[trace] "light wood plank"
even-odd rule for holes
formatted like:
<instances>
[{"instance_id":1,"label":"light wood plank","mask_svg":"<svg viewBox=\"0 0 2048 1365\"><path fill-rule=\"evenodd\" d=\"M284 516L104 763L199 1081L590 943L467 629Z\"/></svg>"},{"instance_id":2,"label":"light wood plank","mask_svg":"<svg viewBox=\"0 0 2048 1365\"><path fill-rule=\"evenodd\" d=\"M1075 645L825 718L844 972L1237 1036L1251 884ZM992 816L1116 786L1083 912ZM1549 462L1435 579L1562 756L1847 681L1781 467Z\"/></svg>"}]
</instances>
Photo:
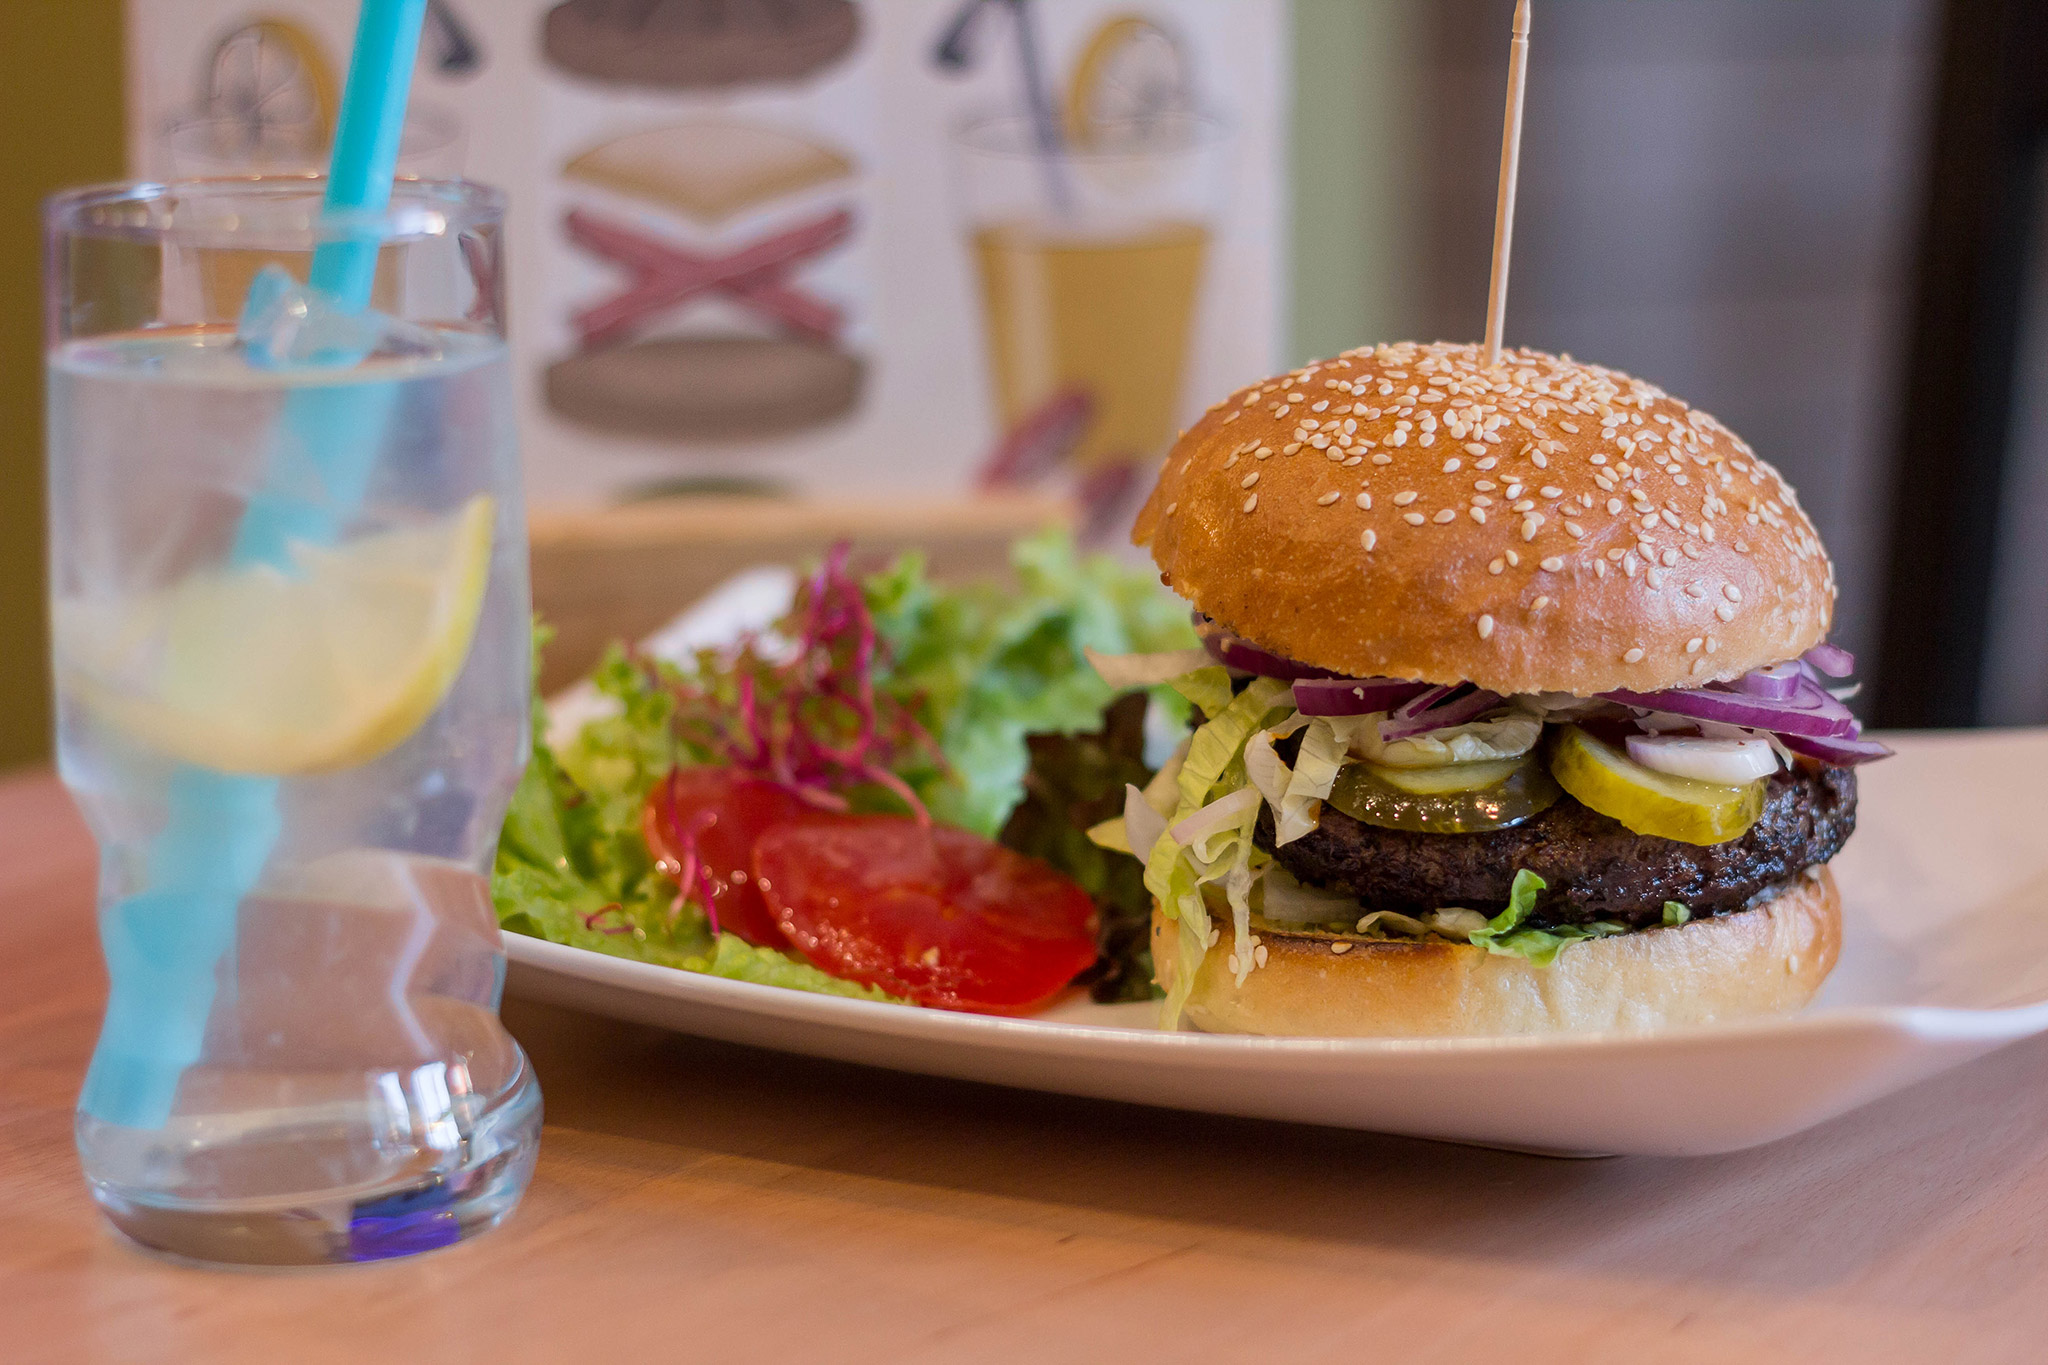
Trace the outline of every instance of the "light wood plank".
<instances>
[{"instance_id":1,"label":"light wood plank","mask_svg":"<svg viewBox=\"0 0 2048 1365\"><path fill-rule=\"evenodd\" d=\"M16 1363L530 1362L699 1360L1252 1362L1256 1361L1781 1362L2036 1361L2048 1324L2048 1044L2021 1045L1803 1136L1754 1151L1707 1159L1565 1162L1327 1130L1187 1115L906 1076L746 1050L515 1002L505 1013L540 1072L549 1113L538 1177L523 1209L491 1237L419 1260L339 1272L210 1272L140 1254L97 1223L70 1148L70 1112L104 990L90 928L91 844L52 777L0 781L0 1360Z\"/></svg>"}]
</instances>

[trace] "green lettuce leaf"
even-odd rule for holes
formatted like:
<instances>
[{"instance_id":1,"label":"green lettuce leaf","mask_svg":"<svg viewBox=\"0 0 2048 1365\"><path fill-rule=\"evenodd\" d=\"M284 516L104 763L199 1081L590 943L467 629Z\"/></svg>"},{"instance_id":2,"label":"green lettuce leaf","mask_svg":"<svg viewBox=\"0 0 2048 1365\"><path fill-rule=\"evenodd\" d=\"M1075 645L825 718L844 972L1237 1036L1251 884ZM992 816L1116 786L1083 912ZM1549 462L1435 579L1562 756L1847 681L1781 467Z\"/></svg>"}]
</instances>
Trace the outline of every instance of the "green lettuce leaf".
<instances>
[{"instance_id":1,"label":"green lettuce leaf","mask_svg":"<svg viewBox=\"0 0 2048 1365\"><path fill-rule=\"evenodd\" d=\"M1548 966L1572 943L1629 932L1626 925L1606 921L1548 928L1524 927L1524 922L1534 910L1538 894L1547 888L1547 881L1528 869L1518 870L1512 883L1508 907L1488 922L1486 928L1472 932L1469 941L1495 954L1520 957L1539 967Z\"/></svg>"},{"instance_id":2,"label":"green lettuce leaf","mask_svg":"<svg viewBox=\"0 0 2048 1365\"><path fill-rule=\"evenodd\" d=\"M935 740L939 755L898 773L940 818L994 838L1022 803L1035 762L1030 736L1085 735L1103 728L1105 708L1119 695L1084 661L1083 648L1118 654L1188 648L1197 642L1182 604L1159 590L1153 578L1102 556L1079 556L1062 533L1019 541L1013 552L1013 582L944 587L928 580L921 556L905 555L861 584L883 645L875 686L912 710ZM635 960L827 993L881 997L821 972L791 955L712 935L697 905L674 906L674 885L655 869L639 830L646 794L674 765L712 759L674 734L673 666L648 667L614 647L592 677L617 711L587 724L557 750L546 744L543 712L536 701L534 755L510 802L495 867L493 895L503 928ZM1132 918L1142 870L1040 820L1027 839L1033 851L1080 880L1105 908L1105 919ZM1144 783L1148 770L1130 765L1126 732L1114 764L1083 747L1044 759L1043 782L1070 793L1103 784L1105 812L1127 779ZM1143 934L1120 936L1125 973L1147 978ZM1167 688L1149 690L1174 723L1185 723L1188 704ZM856 808L901 809L877 790L848 793ZM718 661L708 653L692 664L701 679Z\"/></svg>"}]
</instances>

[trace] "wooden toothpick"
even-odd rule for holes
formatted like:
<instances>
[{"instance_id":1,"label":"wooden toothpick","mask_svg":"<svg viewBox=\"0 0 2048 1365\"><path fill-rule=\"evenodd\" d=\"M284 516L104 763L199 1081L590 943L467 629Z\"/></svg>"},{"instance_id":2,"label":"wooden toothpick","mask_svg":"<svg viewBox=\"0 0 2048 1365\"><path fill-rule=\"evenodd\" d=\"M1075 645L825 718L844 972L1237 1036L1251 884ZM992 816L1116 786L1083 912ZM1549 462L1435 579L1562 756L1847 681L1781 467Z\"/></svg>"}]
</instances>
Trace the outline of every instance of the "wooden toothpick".
<instances>
[{"instance_id":1,"label":"wooden toothpick","mask_svg":"<svg viewBox=\"0 0 2048 1365\"><path fill-rule=\"evenodd\" d=\"M1493 251L1485 341L1485 364L1490 368L1498 363L1502 346L1516 195L1531 14L1531 0L1519 0L1514 19L1496 209Z\"/></svg>"}]
</instances>

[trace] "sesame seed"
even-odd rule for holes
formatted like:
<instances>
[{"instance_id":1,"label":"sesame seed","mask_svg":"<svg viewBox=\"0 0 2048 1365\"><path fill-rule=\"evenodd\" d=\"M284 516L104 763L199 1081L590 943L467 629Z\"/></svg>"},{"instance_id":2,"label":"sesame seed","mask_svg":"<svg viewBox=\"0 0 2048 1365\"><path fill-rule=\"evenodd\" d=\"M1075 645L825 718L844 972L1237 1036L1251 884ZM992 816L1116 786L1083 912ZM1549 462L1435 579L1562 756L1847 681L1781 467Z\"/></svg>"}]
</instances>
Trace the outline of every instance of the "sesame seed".
<instances>
[{"instance_id":1,"label":"sesame seed","mask_svg":"<svg viewBox=\"0 0 2048 1365\"><path fill-rule=\"evenodd\" d=\"M1632 647L1623 654L1623 662L1632 664L1639 662L1644 658L1645 652L1641 647Z\"/></svg>"},{"instance_id":2,"label":"sesame seed","mask_svg":"<svg viewBox=\"0 0 2048 1365\"><path fill-rule=\"evenodd\" d=\"M1712 637L1707 637L1705 643L1706 652L1712 655L1718 648L1718 643L1716 639Z\"/></svg>"},{"instance_id":3,"label":"sesame seed","mask_svg":"<svg viewBox=\"0 0 2048 1365\"><path fill-rule=\"evenodd\" d=\"M1501 574L1505 568L1505 559L1498 557L1489 562L1488 569L1490 574L1497 575Z\"/></svg>"},{"instance_id":4,"label":"sesame seed","mask_svg":"<svg viewBox=\"0 0 2048 1365\"><path fill-rule=\"evenodd\" d=\"M1645 569L1645 578L1647 586L1653 590L1660 590L1663 582L1663 572L1657 567L1653 565Z\"/></svg>"},{"instance_id":5,"label":"sesame seed","mask_svg":"<svg viewBox=\"0 0 2048 1365\"><path fill-rule=\"evenodd\" d=\"M1392 463L1392 457L1384 453L1375 453L1372 457L1372 462L1376 465L1386 465Z\"/></svg>"},{"instance_id":6,"label":"sesame seed","mask_svg":"<svg viewBox=\"0 0 2048 1365\"><path fill-rule=\"evenodd\" d=\"M1519 567L1520 561L1518 553L1511 548L1505 552L1505 559L1510 567Z\"/></svg>"},{"instance_id":7,"label":"sesame seed","mask_svg":"<svg viewBox=\"0 0 2048 1365\"><path fill-rule=\"evenodd\" d=\"M1606 511L1611 515L1617 515L1621 513L1623 509L1623 502L1618 498L1610 498L1606 504Z\"/></svg>"},{"instance_id":8,"label":"sesame seed","mask_svg":"<svg viewBox=\"0 0 2048 1365\"><path fill-rule=\"evenodd\" d=\"M1341 490L1330 490L1317 499L1319 506L1329 506L1335 503L1341 496Z\"/></svg>"},{"instance_id":9,"label":"sesame seed","mask_svg":"<svg viewBox=\"0 0 2048 1365\"><path fill-rule=\"evenodd\" d=\"M1361 544L1364 551L1371 552L1376 546L1377 535L1375 530L1368 528L1361 533Z\"/></svg>"},{"instance_id":10,"label":"sesame seed","mask_svg":"<svg viewBox=\"0 0 2048 1365\"><path fill-rule=\"evenodd\" d=\"M1477 621L1477 632L1480 639L1485 640L1490 639L1494 631L1495 624L1494 619L1490 614L1482 614Z\"/></svg>"},{"instance_id":11,"label":"sesame seed","mask_svg":"<svg viewBox=\"0 0 2048 1365\"><path fill-rule=\"evenodd\" d=\"M1715 614L1724 623L1732 621L1736 613L1733 604L1724 603L1716 607Z\"/></svg>"},{"instance_id":12,"label":"sesame seed","mask_svg":"<svg viewBox=\"0 0 2048 1365\"><path fill-rule=\"evenodd\" d=\"M1688 654L1694 654L1698 652L1703 645L1704 641L1702 637L1693 637L1687 641L1685 649Z\"/></svg>"},{"instance_id":13,"label":"sesame seed","mask_svg":"<svg viewBox=\"0 0 2048 1365\"><path fill-rule=\"evenodd\" d=\"M1532 513L1524 517L1521 527L1522 538L1525 542L1532 541L1542 526L1542 518L1537 514Z\"/></svg>"},{"instance_id":14,"label":"sesame seed","mask_svg":"<svg viewBox=\"0 0 2048 1365\"><path fill-rule=\"evenodd\" d=\"M1554 573L1560 571L1564 565L1561 557L1551 556L1540 561L1539 567L1544 571Z\"/></svg>"},{"instance_id":15,"label":"sesame seed","mask_svg":"<svg viewBox=\"0 0 2048 1365\"><path fill-rule=\"evenodd\" d=\"M1475 462L1475 468L1483 471L1493 469L1497 463L1497 458L1490 455L1482 459Z\"/></svg>"},{"instance_id":16,"label":"sesame seed","mask_svg":"<svg viewBox=\"0 0 2048 1365\"><path fill-rule=\"evenodd\" d=\"M1175 501L1168 504L1164 510L1164 515L1171 516L1177 511L1178 503Z\"/></svg>"},{"instance_id":17,"label":"sesame seed","mask_svg":"<svg viewBox=\"0 0 2048 1365\"><path fill-rule=\"evenodd\" d=\"M1568 535L1575 539L1583 538L1585 532L1579 524L1567 520L1563 525Z\"/></svg>"},{"instance_id":18,"label":"sesame seed","mask_svg":"<svg viewBox=\"0 0 2048 1365\"><path fill-rule=\"evenodd\" d=\"M1319 450L1327 449L1330 444L1330 438L1326 435L1319 433L1310 437L1307 443L1312 447Z\"/></svg>"},{"instance_id":19,"label":"sesame seed","mask_svg":"<svg viewBox=\"0 0 2048 1365\"><path fill-rule=\"evenodd\" d=\"M1261 460L1269 459L1274 453L1273 449L1269 446L1261 446L1253 452L1254 458Z\"/></svg>"},{"instance_id":20,"label":"sesame seed","mask_svg":"<svg viewBox=\"0 0 2048 1365\"><path fill-rule=\"evenodd\" d=\"M1546 595L1539 595L1531 605L1531 611L1534 612L1540 611L1550 603L1551 599Z\"/></svg>"},{"instance_id":21,"label":"sesame seed","mask_svg":"<svg viewBox=\"0 0 2048 1365\"><path fill-rule=\"evenodd\" d=\"M1363 510L1370 510L1372 506L1372 498L1370 492L1360 492L1356 497L1355 501L1357 506Z\"/></svg>"},{"instance_id":22,"label":"sesame seed","mask_svg":"<svg viewBox=\"0 0 2048 1365\"><path fill-rule=\"evenodd\" d=\"M1538 469L1546 469L1548 461L1545 455L1541 452L1537 452L1530 457L1532 462Z\"/></svg>"},{"instance_id":23,"label":"sesame seed","mask_svg":"<svg viewBox=\"0 0 2048 1365\"><path fill-rule=\"evenodd\" d=\"M1241 488L1246 489L1250 489L1258 482L1260 475L1259 471L1255 470L1245 476L1241 481Z\"/></svg>"},{"instance_id":24,"label":"sesame seed","mask_svg":"<svg viewBox=\"0 0 2048 1365\"><path fill-rule=\"evenodd\" d=\"M1418 493L1411 490L1405 490L1394 495L1393 501L1396 506L1406 506L1417 500Z\"/></svg>"},{"instance_id":25,"label":"sesame seed","mask_svg":"<svg viewBox=\"0 0 2048 1365\"><path fill-rule=\"evenodd\" d=\"M1722 593L1730 603L1739 603L1742 599L1742 595L1738 587L1732 584L1723 586Z\"/></svg>"},{"instance_id":26,"label":"sesame seed","mask_svg":"<svg viewBox=\"0 0 2048 1365\"><path fill-rule=\"evenodd\" d=\"M1352 950L1353 944L1348 941L1337 941L1332 943L1330 950L1333 955L1343 955Z\"/></svg>"},{"instance_id":27,"label":"sesame seed","mask_svg":"<svg viewBox=\"0 0 2048 1365\"><path fill-rule=\"evenodd\" d=\"M1580 428L1574 423L1567 421L1561 421L1558 425L1565 431L1575 435L1580 433Z\"/></svg>"},{"instance_id":28,"label":"sesame seed","mask_svg":"<svg viewBox=\"0 0 2048 1365\"><path fill-rule=\"evenodd\" d=\"M1468 509L1469 515L1475 523L1485 525L1487 518L1486 513L1482 507L1475 505Z\"/></svg>"},{"instance_id":29,"label":"sesame seed","mask_svg":"<svg viewBox=\"0 0 2048 1365\"><path fill-rule=\"evenodd\" d=\"M1563 490L1555 486L1544 486L1539 491L1540 496L1547 499L1555 499L1561 497Z\"/></svg>"},{"instance_id":30,"label":"sesame seed","mask_svg":"<svg viewBox=\"0 0 2048 1365\"><path fill-rule=\"evenodd\" d=\"M1454 457L1444 461L1441 472L1448 474L1456 472L1461 466L1461 462L1458 458Z\"/></svg>"},{"instance_id":31,"label":"sesame seed","mask_svg":"<svg viewBox=\"0 0 2048 1365\"><path fill-rule=\"evenodd\" d=\"M1414 512L1409 512L1404 514L1403 520L1412 525L1419 526L1424 524L1426 520L1422 513Z\"/></svg>"},{"instance_id":32,"label":"sesame seed","mask_svg":"<svg viewBox=\"0 0 2048 1365\"><path fill-rule=\"evenodd\" d=\"M1255 491L1245 501L1243 505L1243 511L1248 514L1254 511L1257 505L1258 499L1258 495Z\"/></svg>"}]
</instances>

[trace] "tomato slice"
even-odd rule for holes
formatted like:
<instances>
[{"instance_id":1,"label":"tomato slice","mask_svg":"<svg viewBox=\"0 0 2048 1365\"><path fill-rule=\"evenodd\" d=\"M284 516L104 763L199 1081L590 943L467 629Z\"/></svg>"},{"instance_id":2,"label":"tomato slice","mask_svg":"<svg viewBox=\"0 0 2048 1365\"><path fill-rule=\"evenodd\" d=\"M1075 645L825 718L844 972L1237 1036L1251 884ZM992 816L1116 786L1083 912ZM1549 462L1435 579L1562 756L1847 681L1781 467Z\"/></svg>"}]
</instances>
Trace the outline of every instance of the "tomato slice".
<instances>
[{"instance_id":1,"label":"tomato slice","mask_svg":"<svg viewBox=\"0 0 2048 1365\"><path fill-rule=\"evenodd\" d=\"M720 928L758 946L787 947L781 928L753 881L751 854L759 835L769 827L832 818L773 782L739 775L727 767L698 766L678 768L652 789L642 813L642 832L650 851L671 878L679 877L693 842L699 870L692 898L701 903L708 894Z\"/></svg>"},{"instance_id":2,"label":"tomato slice","mask_svg":"<svg viewBox=\"0 0 2048 1365\"><path fill-rule=\"evenodd\" d=\"M791 943L821 969L933 1007L996 1013L1021 1012L1050 999L1097 957L1097 910L1082 887L1048 865L956 827L922 827L906 817L850 816L804 826L781 826L764 831L754 846L755 882Z\"/></svg>"}]
</instances>

